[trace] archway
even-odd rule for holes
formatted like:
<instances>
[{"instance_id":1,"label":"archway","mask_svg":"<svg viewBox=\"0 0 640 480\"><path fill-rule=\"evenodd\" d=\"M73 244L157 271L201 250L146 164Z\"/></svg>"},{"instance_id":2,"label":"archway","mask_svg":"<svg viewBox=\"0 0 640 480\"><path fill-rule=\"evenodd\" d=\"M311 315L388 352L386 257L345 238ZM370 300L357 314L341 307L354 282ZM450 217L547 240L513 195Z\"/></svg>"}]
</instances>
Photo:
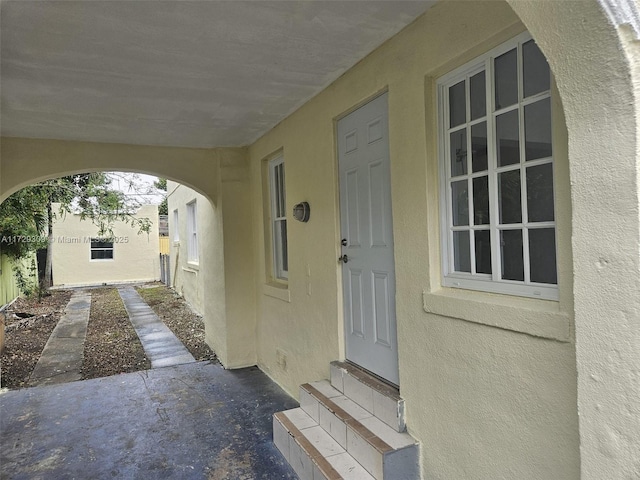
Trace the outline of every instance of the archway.
<instances>
[{"instance_id":1,"label":"archway","mask_svg":"<svg viewBox=\"0 0 640 480\"><path fill-rule=\"evenodd\" d=\"M228 284L246 283L246 271L224 267L225 259L242 252L242 257L250 259L251 235L239 235L235 228L246 228L236 222L229 222L228 228L222 228L225 215L243 214L249 218L249 204L242 199L249 197L246 152L244 148L226 148L200 149L160 147L4 137L1 144L0 167L0 202L22 187L42 180L81 172L104 171L122 171L146 173L174 180L198 192L206 201L207 224L217 224L216 237L208 244L213 246L204 250L201 273L204 285L214 285L204 297L203 313L209 344L218 354L223 365L231 367L255 364L255 347L249 343L245 352L229 352L227 348L227 336L233 336L237 330L253 329L255 318L247 316L243 304L226 299L232 290L224 287ZM232 323L227 320L241 315L241 320ZM230 207L226 212L220 207L224 202ZM236 309L242 313L233 313Z\"/></svg>"},{"instance_id":2,"label":"archway","mask_svg":"<svg viewBox=\"0 0 640 480\"><path fill-rule=\"evenodd\" d=\"M640 388L636 372L640 357L637 347L640 343L640 275L638 195L638 145L637 76L638 48L639 11L633 2L595 0L587 2L522 2L507 0L534 37L545 54L554 73L563 103L569 137L569 156L571 181L575 320L578 378L578 404L581 447L582 478L629 477L638 473L633 453L640 448L639 430Z\"/></svg>"}]
</instances>

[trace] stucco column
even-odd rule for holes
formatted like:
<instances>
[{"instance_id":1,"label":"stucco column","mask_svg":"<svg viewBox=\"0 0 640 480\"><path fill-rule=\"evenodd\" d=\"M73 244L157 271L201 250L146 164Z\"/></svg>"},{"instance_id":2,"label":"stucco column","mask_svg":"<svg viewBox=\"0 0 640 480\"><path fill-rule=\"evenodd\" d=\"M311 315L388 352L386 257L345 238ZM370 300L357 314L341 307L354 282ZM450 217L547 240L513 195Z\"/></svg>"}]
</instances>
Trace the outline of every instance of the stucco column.
<instances>
[{"instance_id":1,"label":"stucco column","mask_svg":"<svg viewBox=\"0 0 640 480\"><path fill-rule=\"evenodd\" d=\"M255 267L253 243L250 172L247 149L215 149L220 165L220 190L219 205L222 210L223 228L226 325L226 356L220 360L228 368L238 368L257 364L256 339L256 312Z\"/></svg>"},{"instance_id":2,"label":"stucco column","mask_svg":"<svg viewBox=\"0 0 640 480\"><path fill-rule=\"evenodd\" d=\"M572 208L572 237L574 276L575 332L578 378L578 403L581 458L581 477L586 480L600 480L606 478L630 479L640 477L640 216L638 181L640 164L638 98L638 81L631 67L631 60L638 61L638 40L633 38L630 26L616 26L625 15L617 15L627 8L638 13L634 2L585 0L577 2L547 2L509 1L547 56L554 73L563 102L568 126Z\"/></svg>"}]
</instances>

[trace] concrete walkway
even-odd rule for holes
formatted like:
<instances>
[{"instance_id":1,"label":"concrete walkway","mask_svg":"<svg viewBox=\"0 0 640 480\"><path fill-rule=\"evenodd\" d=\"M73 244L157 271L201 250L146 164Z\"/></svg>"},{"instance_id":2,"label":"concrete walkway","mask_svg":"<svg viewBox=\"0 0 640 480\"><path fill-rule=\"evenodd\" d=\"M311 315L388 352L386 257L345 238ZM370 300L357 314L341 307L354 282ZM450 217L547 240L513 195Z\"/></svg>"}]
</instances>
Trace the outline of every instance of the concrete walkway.
<instances>
[{"instance_id":1,"label":"concrete walkway","mask_svg":"<svg viewBox=\"0 0 640 480\"><path fill-rule=\"evenodd\" d=\"M132 286L125 286L118 289L132 324L141 342L152 368L158 368L196 362L193 356L173 333L159 318L140 296Z\"/></svg>"},{"instance_id":2,"label":"concrete walkway","mask_svg":"<svg viewBox=\"0 0 640 480\"><path fill-rule=\"evenodd\" d=\"M83 361L83 354L91 303L91 294L81 290L73 293L62 317L57 324L45 346L38 362L31 375L29 383L30 386L56 384L76 381L81 379L81 369Z\"/></svg>"},{"instance_id":3,"label":"concrete walkway","mask_svg":"<svg viewBox=\"0 0 640 480\"><path fill-rule=\"evenodd\" d=\"M86 479L257 480L296 479L295 475L271 441L272 413L296 407L297 403L258 369L225 370L219 365L206 362L188 364L71 383L23 389L0 394L0 452L1 478L14 480L53 479Z\"/></svg>"}]
</instances>

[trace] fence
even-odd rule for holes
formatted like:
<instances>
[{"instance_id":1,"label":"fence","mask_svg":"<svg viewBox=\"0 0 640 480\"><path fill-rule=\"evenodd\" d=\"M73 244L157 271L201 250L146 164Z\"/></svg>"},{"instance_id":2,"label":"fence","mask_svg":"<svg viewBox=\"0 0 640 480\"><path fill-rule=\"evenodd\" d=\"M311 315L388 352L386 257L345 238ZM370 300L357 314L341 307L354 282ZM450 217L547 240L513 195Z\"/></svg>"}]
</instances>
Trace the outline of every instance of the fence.
<instances>
[{"instance_id":1,"label":"fence","mask_svg":"<svg viewBox=\"0 0 640 480\"><path fill-rule=\"evenodd\" d=\"M160 264L161 282L168 286L171 286L170 262L170 255L160 253Z\"/></svg>"}]
</instances>

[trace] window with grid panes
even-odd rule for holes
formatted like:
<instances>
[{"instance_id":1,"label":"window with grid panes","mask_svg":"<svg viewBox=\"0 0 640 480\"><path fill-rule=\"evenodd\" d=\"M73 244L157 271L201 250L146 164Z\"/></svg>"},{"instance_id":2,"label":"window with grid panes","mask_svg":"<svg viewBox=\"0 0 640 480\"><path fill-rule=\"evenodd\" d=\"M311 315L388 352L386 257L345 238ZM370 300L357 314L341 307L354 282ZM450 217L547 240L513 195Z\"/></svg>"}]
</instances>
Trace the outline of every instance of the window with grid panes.
<instances>
[{"instance_id":1,"label":"window with grid panes","mask_svg":"<svg viewBox=\"0 0 640 480\"><path fill-rule=\"evenodd\" d=\"M441 140L440 145L442 174L443 260L444 285L448 286L557 300L556 231L554 208L553 162L549 68L544 56L528 34L523 34L440 79L438 83Z\"/></svg>"},{"instance_id":2,"label":"window with grid panes","mask_svg":"<svg viewBox=\"0 0 640 480\"><path fill-rule=\"evenodd\" d=\"M288 259L287 236L286 204L285 185L285 177L284 160L281 155L269 162L270 197L271 203L271 223L272 237L273 259L273 273L275 278L283 280L288 279Z\"/></svg>"}]
</instances>

